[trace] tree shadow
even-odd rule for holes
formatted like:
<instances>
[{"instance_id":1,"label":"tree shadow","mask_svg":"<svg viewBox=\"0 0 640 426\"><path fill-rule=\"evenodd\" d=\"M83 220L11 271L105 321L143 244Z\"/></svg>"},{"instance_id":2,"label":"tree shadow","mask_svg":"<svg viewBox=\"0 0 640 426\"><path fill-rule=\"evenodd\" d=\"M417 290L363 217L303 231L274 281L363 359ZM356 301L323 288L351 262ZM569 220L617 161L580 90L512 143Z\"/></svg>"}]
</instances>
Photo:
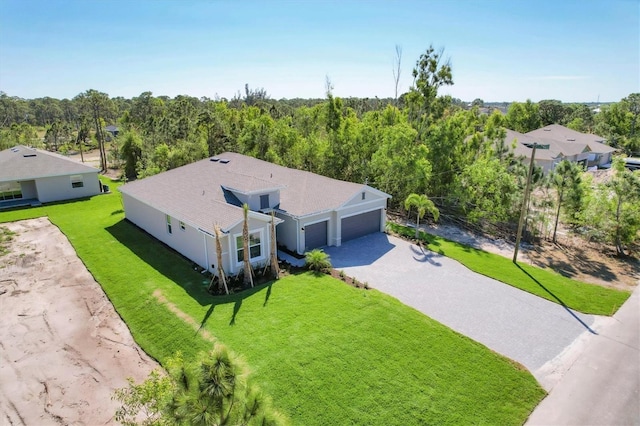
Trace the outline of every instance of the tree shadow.
<instances>
[{"instance_id":1,"label":"tree shadow","mask_svg":"<svg viewBox=\"0 0 640 426\"><path fill-rule=\"evenodd\" d=\"M548 289L539 281L518 264L516 263L515 265L519 270L525 274L534 282L539 286L552 297L573 317L585 328L591 333L597 335L598 333L592 329L567 306L563 301L552 292Z\"/></svg>"},{"instance_id":2,"label":"tree shadow","mask_svg":"<svg viewBox=\"0 0 640 426\"><path fill-rule=\"evenodd\" d=\"M211 304L212 296L206 291L208 280L203 275L195 271L190 261L146 232L125 219L123 219L106 229L115 239L130 250L138 258L181 287L195 300L202 306ZM126 268L133 265L121 265Z\"/></svg>"},{"instance_id":3,"label":"tree shadow","mask_svg":"<svg viewBox=\"0 0 640 426\"><path fill-rule=\"evenodd\" d=\"M427 262L435 266L441 267L441 263L434 260L434 257L442 257L442 254L437 254L429 249L425 250L422 245L417 246L413 244L409 248L418 256L413 256L413 259L418 262L424 263Z\"/></svg>"},{"instance_id":4,"label":"tree shadow","mask_svg":"<svg viewBox=\"0 0 640 426\"><path fill-rule=\"evenodd\" d=\"M271 296L273 282L269 282L267 285L267 290L265 295L265 299L263 305L264 308L267 304Z\"/></svg>"},{"instance_id":5,"label":"tree shadow","mask_svg":"<svg viewBox=\"0 0 640 426\"><path fill-rule=\"evenodd\" d=\"M239 312L241 308L243 301L242 299L238 299L235 303L234 305L232 317L229 324L230 325L232 326L235 325L237 315Z\"/></svg>"},{"instance_id":6,"label":"tree shadow","mask_svg":"<svg viewBox=\"0 0 640 426\"><path fill-rule=\"evenodd\" d=\"M213 312L216 305L212 303L209 308L202 320L199 327L197 332L196 333L200 331L206 324L206 323Z\"/></svg>"}]
</instances>

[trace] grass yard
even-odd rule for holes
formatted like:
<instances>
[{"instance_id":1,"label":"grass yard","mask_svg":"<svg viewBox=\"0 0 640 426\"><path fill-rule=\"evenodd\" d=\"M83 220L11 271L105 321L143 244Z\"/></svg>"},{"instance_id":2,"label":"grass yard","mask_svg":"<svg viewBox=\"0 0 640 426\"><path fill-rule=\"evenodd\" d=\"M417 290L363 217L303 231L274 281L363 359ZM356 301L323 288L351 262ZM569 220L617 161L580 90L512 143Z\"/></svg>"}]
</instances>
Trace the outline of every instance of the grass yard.
<instances>
[{"instance_id":1,"label":"grass yard","mask_svg":"<svg viewBox=\"0 0 640 426\"><path fill-rule=\"evenodd\" d=\"M428 248L443 255L458 261L473 271L495 279L520 289L584 313L602 315L613 315L629 296L630 292L607 288L570 279L563 276L553 271L535 267L522 263L514 264L511 260L499 255L472 248L449 240L420 231L420 236L422 240L428 243ZM415 238L415 229L392 223L387 224L393 232L411 238Z\"/></svg>"},{"instance_id":2,"label":"grass yard","mask_svg":"<svg viewBox=\"0 0 640 426\"><path fill-rule=\"evenodd\" d=\"M273 398L275 406L297 424L309 425L318 424L522 424L545 394L530 373L512 362L380 292L353 288L327 276L316 276L309 273L291 276L240 294L214 298L205 292L206 282L184 259L124 220L119 192L84 200L0 213L0 223L45 215L65 233L83 261L105 291L143 349L162 362L179 349L189 358L212 344L187 321L194 322L246 359L258 384ZM109 181L111 188L119 186Z\"/></svg>"}]
</instances>

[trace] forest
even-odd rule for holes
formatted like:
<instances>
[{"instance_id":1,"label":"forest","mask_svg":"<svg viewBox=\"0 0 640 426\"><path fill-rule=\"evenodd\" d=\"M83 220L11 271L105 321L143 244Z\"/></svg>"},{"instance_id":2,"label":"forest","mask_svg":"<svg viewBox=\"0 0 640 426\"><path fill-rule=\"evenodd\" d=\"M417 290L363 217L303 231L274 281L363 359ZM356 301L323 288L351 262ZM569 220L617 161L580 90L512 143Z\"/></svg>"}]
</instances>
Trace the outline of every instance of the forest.
<instances>
[{"instance_id":1,"label":"forest","mask_svg":"<svg viewBox=\"0 0 640 426\"><path fill-rule=\"evenodd\" d=\"M34 146L63 154L99 148L102 170L122 169L122 180L139 179L230 150L282 165L353 182L365 183L393 195L389 207L400 211L409 194L425 194L437 207L441 218L483 232L513 238L518 223L528 175L527 165L513 155L513 147L505 143L505 128L524 133L555 122L581 132L599 134L623 156L640 156L640 134L637 121L640 110L640 93L633 93L617 102L605 104L595 113L590 106L549 100L510 103L506 113L484 106L481 98L469 103L439 94L441 88L454 84L451 64L442 58L442 52L430 47L416 60L409 91L390 99L334 97L331 79L326 80L326 99L271 99L265 89L246 86L231 99L212 99L181 95L172 98L145 92L129 100L90 89L70 99L23 99L0 92L0 151L16 145ZM637 254L640 240L640 175L626 170L618 158L604 180L563 161L549 176L533 170L531 199L527 206L525 239L533 243L539 238L555 239L558 220L575 233L587 239L613 245L618 254Z\"/></svg>"}]
</instances>

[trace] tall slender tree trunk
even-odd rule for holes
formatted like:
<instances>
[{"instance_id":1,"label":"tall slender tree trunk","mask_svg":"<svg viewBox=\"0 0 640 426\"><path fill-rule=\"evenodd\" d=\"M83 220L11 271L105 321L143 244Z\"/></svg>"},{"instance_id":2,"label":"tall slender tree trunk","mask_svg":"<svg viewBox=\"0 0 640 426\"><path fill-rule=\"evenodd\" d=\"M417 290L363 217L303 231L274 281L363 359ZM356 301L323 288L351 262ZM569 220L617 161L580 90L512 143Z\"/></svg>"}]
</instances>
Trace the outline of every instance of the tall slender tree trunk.
<instances>
[{"instance_id":1,"label":"tall slender tree trunk","mask_svg":"<svg viewBox=\"0 0 640 426\"><path fill-rule=\"evenodd\" d=\"M244 215L243 232L242 231L243 239L243 255L244 273L243 282L245 285L250 284L252 288L254 286L252 274L252 270L250 260L249 243L250 239L248 221L248 205L245 203L243 206Z\"/></svg>"},{"instance_id":2,"label":"tall slender tree trunk","mask_svg":"<svg viewBox=\"0 0 640 426\"><path fill-rule=\"evenodd\" d=\"M558 226L560 211L561 206L563 199L563 192L565 191L561 191L559 194L558 204L556 213L554 229L553 234L552 243L556 243L557 226Z\"/></svg>"},{"instance_id":3,"label":"tall slender tree trunk","mask_svg":"<svg viewBox=\"0 0 640 426\"><path fill-rule=\"evenodd\" d=\"M230 294L228 288L222 262L223 262L222 255L222 248L220 240L221 236L220 235L220 228L218 225L214 225L215 238L216 248L216 257L218 274L218 278L222 283L224 287L226 294ZM211 286L213 282L213 278L208 289L211 290Z\"/></svg>"},{"instance_id":4,"label":"tall slender tree trunk","mask_svg":"<svg viewBox=\"0 0 640 426\"><path fill-rule=\"evenodd\" d=\"M270 231L271 247L271 270L273 274L274 279L279 279L279 268L277 254L276 229L275 231L275 214L272 210L271 217L271 227Z\"/></svg>"}]
</instances>

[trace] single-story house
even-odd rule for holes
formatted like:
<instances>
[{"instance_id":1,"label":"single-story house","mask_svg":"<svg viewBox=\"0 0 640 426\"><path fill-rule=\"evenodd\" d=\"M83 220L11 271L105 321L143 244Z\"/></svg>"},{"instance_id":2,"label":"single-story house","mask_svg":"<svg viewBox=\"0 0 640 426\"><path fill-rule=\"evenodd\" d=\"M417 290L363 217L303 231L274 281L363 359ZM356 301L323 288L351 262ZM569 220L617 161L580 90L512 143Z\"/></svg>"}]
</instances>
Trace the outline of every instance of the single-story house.
<instances>
[{"instance_id":1,"label":"single-story house","mask_svg":"<svg viewBox=\"0 0 640 426\"><path fill-rule=\"evenodd\" d=\"M591 167L600 167L610 165L615 148L605 144L605 138L594 134L582 133L557 124L552 124L539 129L528 132L527 135L544 141L555 142L559 148L567 158L567 160L582 163L586 168Z\"/></svg>"},{"instance_id":2,"label":"single-story house","mask_svg":"<svg viewBox=\"0 0 640 426\"><path fill-rule=\"evenodd\" d=\"M109 125L105 127L105 130L110 133L113 137L117 137L119 133L119 129L117 126L113 125Z\"/></svg>"},{"instance_id":3,"label":"single-story house","mask_svg":"<svg viewBox=\"0 0 640 426\"><path fill-rule=\"evenodd\" d=\"M0 152L0 208L58 201L92 196L100 193L102 188L98 176L99 170L55 153L23 146L17 146Z\"/></svg>"},{"instance_id":4,"label":"single-story house","mask_svg":"<svg viewBox=\"0 0 640 426\"><path fill-rule=\"evenodd\" d=\"M518 157L530 160L534 145L536 145L535 164L541 168L545 174L551 172L559 162L564 160L581 164L585 169L591 167L604 167L612 162L611 156L615 149L603 143L603 138L596 135L580 133L562 126L553 124L524 134L507 129L505 142L509 147L515 142L513 152Z\"/></svg>"},{"instance_id":5,"label":"single-story house","mask_svg":"<svg viewBox=\"0 0 640 426\"><path fill-rule=\"evenodd\" d=\"M224 153L219 155L123 185L120 189L123 199L126 218L205 269L217 272L217 262L214 226L221 228L222 266L227 274L235 275L242 269L243 251L242 243L243 203L249 206L250 258L253 265L263 265L269 262L271 212L276 222L276 239L279 247L301 254L311 249L326 246L339 246L343 242L371 233L385 231L386 206L389 195L365 184L351 183L281 166L235 153Z\"/></svg>"},{"instance_id":6,"label":"single-story house","mask_svg":"<svg viewBox=\"0 0 640 426\"><path fill-rule=\"evenodd\" d=\"M513 144L513 152L516 157L522 158L529 164L532 154L534 145L536 145L535 164L541 168L545 175L555 168L556 164L563 160L563 155L554 144L545 143L540 140L524 134L511 130L507 129L506 132L505 144L511 147Z\"/></svg>"}]
</instances>

